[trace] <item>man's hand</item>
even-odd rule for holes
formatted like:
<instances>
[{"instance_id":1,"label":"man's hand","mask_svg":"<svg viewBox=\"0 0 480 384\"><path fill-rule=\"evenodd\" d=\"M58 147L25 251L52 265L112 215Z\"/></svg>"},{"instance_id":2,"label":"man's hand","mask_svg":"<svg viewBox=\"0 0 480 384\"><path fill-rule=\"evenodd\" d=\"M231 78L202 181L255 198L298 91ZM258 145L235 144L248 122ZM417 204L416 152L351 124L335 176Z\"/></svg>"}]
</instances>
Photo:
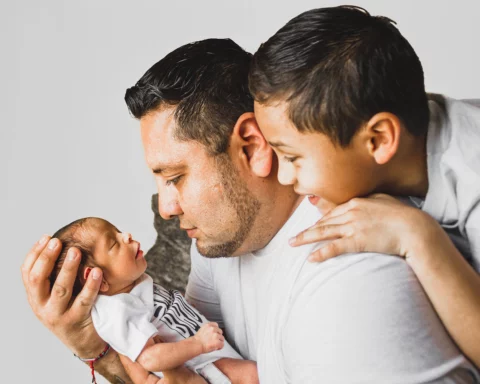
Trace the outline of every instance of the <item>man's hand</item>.
<instances>
[{"instance_id":1,"label":"man's hand","mask_svg":"<svg viewBox=\"0 0 480 384\"><path fill-rule=\"evenodd\" d=\"M334 208L318 221L315 225L300 233L290 241L290 245L295 246L329 240L325 245L311 254L308 260L320 262L345 253L368 252L375 252L402 256L408 259L409 255L409 245L420 239L426 238L426 232L442 230L439 224L432 218L420 210L406 205L391 196L381 194L377 194L366 198L356 198Z\"/></svg>"},{"instance_id":2,"label":"man's hand","mask_svg":"<svg viewBox=\"0 0 480 384\"><path fill-rule=\"evenodd\" d=\"M212 322L204 324L199 330L193 337L200 343L202 347L203 353L208 353L216 350L220 350L224 345L224 338L222 332L217 323Z\"/></svg>"},{"instance_id":3,"label":"man's hand","mask_svg":"<svg viewBox=\"0 0 480 384\"><path fill-rule=\"evenodd\" d=\"M25 286L29 303L37 318L61 340L69 349L80 357L87 358L97 356L103 349L105 345L96 332L93 326L90 315L91 309L97 296L102 279L102 271L96 267L90 274L84 287L78 297L69 305L73 288L81 258L79 249L71 248L55 283L53 287L50 287L49 276L60 253L61 247L60 241L45 235L32 247L21 268L23 282Z\"/></svg>"}]
</instances>

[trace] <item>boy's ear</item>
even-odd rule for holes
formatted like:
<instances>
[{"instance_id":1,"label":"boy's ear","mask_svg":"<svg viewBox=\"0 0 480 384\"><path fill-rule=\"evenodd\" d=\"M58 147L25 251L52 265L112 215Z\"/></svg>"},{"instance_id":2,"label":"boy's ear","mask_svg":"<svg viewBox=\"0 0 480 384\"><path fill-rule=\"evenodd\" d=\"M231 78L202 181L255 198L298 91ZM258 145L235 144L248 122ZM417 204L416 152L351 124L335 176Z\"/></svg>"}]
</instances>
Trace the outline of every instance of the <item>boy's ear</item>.
<instances>
[{"instance_id":1,"label":"boy's ear","mask_svg":"<svg viewBox=\"0 0 480 384\"><path fill-rule=\"evenodd\" d=\"M375 159L376 163L381 165L388 163L397 152L399 146L402 127L400 119L394 114L386 112L382 112L375 115L367 122L362 131L367 149L370 155Z\"/></svg>"},{"instance_id":2,"label":"boy's ear","mask_svg":"<svg viewBox=\"0 0 480 384\"><path fill-rule=\"evenodd\" d=\"M266 177L270 175L272 169L273 155L273 151L265 139L259 128L253 112L248 112L241 115L238 119L233 130L230 145L232 153L232 159L237 156L251 169L256 176L261 177Z\"/></svg>"},{"instance_id":3,"label":"boy's ear","mask_svg":"<svg viewBox=\"0 0 480 384\"><path fill-rule=\"evenodd\" d=\"M84 269L82 279L82 286L87 280L87 279L93 268L91 267L84 267ZM109 287L109 285L103 276L102 281L100 288L100 292L104 292L108 291Z\"/></svg>"}]
</instances>

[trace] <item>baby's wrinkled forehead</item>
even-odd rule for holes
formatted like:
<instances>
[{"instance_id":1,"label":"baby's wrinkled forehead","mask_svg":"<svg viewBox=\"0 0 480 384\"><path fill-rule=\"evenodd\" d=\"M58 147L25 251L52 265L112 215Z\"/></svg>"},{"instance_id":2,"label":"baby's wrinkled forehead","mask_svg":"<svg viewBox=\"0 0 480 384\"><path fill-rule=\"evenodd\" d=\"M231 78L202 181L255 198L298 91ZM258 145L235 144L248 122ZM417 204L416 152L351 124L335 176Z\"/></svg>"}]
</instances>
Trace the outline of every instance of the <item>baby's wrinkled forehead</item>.
<instances>
[{"instance_id":1,"label":"baby's wrinkled forehead","mask_svg":"<svg viewBox=\"0 0 480 384\"><path fill-rule=\"evenodd\" d=\"M84 241L95 244L95 242L101 238L107 232L112 230L116 231L116 228L112 224L105 220L100 218L89 218L83 227L81 231L80 235Z\"/></svg>"}]
</instances>

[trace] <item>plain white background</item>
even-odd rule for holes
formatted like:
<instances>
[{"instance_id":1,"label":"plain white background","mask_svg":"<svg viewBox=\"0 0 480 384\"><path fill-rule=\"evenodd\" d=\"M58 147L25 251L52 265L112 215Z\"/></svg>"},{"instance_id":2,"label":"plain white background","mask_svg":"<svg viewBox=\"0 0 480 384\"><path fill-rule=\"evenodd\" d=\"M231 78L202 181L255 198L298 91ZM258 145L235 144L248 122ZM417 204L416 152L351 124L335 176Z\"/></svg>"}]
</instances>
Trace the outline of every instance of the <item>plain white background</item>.
<instances>
[{"instance_id":1,"label":"plain white background","mask_svg":"<svg viewBox=\"0 0 480 384\"><path fill-rule=\"evenodd\" d=\"M0 76L0 166L2 183L0 190L0 224L2 245L1 312L1 350L2 382L27 383L90 383L89 369L82 364L36 320L28 305L21 280L20 267L27 252L43 233L51 234L62 225L80 217L93 215L108 218L120 228L132 232L145 250L152 246L155 236L149 198L155 191L154 183L144 162L137 122L129 116L123 98L126 88L134 84L149 67L170 51L185 43L209 37L229 37L251 52L290 19L301 12L312 8L343 4L338 1L186 1L133 1L103 0L65 1L4 1L0 2L0 41L1 45ZM435 0L411 1L358 0L355 4L364 7L373 14L389 16L415 48L424 66L427 90L462 98L480 98L480 77L476 71L480 64L478 19L480 4L478 0L439 1Z\"/></svg>"}]
</instances>

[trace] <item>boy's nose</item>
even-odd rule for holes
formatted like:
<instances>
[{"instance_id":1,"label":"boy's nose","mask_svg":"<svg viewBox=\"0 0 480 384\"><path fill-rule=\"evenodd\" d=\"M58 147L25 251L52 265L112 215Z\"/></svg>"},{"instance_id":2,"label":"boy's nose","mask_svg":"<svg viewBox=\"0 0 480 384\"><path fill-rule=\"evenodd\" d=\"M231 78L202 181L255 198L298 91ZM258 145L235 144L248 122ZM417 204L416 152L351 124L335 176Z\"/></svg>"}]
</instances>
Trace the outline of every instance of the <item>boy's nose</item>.
<instances>
[{"instance_id":1,"label":"boy's nose","mask_svg":"<svg viewBox=\"0 0 480 384\"><path fill-rule=\"evenodd\" d=\"M125 233L127 232L123 233L122 232L122 236L124 243L129 244L132 240L132 235L129 233Z\"/></svg>"}]
</instances>

